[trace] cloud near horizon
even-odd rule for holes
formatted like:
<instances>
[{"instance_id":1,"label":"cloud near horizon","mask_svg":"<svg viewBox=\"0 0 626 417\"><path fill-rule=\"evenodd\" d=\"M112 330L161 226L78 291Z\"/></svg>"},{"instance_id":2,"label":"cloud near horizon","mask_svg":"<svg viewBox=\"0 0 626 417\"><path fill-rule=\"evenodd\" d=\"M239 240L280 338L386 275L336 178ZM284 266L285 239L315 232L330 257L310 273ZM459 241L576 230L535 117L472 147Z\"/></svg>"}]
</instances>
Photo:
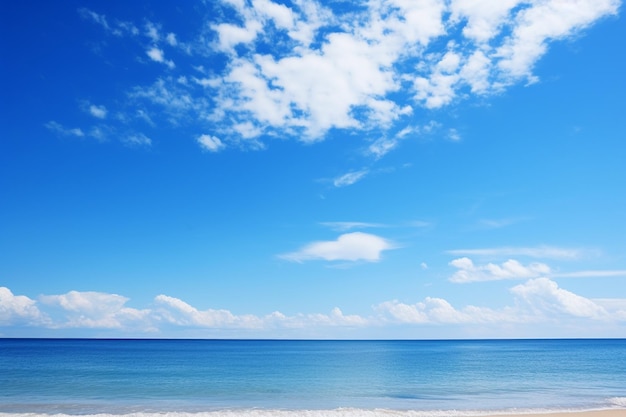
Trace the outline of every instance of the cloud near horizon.
<instances>
[{"instance_id":1,"label":"cloud near horizon","mask_svg":"<svg viewBox=\"0 0 626 417\"><path fill-rule=\"evenodd\" d=\"M369 152L375 160L398 147L402 138L426 132L414 122L416 110L439 109L463 99L499 94L517 83L532 84L538 79L533 70L536 63L548 51L550 43L576 36L602 18L616 14L621 3L617 0L532 1L526 0L507 0L492 2L466 0L414 2L394 0L371 1L349 12L337 5L308 0L281 3L265 0L246 3L223 0L215 4L220 13L206 13L202 31L183 41L181 34L166 31L158 22L136 24L83 8L79 10L80 16L118 38L126 37L140 44L151 61L165 64L164 72L147 83L133 86L128 92L127 108L116 109L118 113L135 114L139 108L153 120L166 120L176 125L202 121L207 137L219 137L224 145L263 150L263 141L270 137L289 138L306 142L321 141L333 129L368 133L364 139L370 143ZM358 171L336 178L336 186L350 185L367 173ZM451 127L448 137L456 142L461 136ZM175 65L177 57L190 61L190 65ZM224 62L221 66L210 65L216 58Z\"/></svg>"},{"instance_id":2,"label":"cloud near horizon","mask_svg":"<svg viewBox=\"0 0 626 417\"><path fill-rule=\"evenodd\" d=\"M535 278L513 287L509 291L513 297L512 304L498 309L470 305L460 308L455 307L445 299L434 297L426 297L416 304L408 304L395 300L382 302L372 307L372 314L366 317L358 315L345 315L339 307L333 308L330 313L299 313L291 316L275 311L264 316L249 314L237 315L228 310L200 310L180 299L162 294L155 297L152 306L142 309L127 307L128 298L115 294L71 291L60 295L42 295L38 302L23 295L14 295L7 287L0 287L0 329L6 337L13 328L44 328L59 331L66 329L91 329L114 330L120 334L149 335L159 335L175 329L201 329L255 331L302 329L312 330L333 327L359 328L389 326L402 324L421 325L438 325L451 324L507 326L511 324L530 324L545 321L575 323L579 319L581 328L587 328L588 320L615 323L626 322L626 299L589 299L559 287L555 282L547 278Z\"/></svg>"}]
</instances>

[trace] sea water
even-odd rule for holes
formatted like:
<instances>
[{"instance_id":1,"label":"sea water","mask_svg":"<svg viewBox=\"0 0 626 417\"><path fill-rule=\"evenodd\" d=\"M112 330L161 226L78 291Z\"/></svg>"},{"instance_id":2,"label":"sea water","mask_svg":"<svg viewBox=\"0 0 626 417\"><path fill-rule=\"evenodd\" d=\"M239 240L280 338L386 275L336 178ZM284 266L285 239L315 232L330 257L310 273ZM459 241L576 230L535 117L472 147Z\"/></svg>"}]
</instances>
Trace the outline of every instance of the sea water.
<instances>
[{"instance_id":1,"label":"sea water","mask_svg":"<svg viewBox=\"0 0 626 417\"><path fill-rule=\"evenodd\" d=\"M82 339L0 339L0 417L36 414L165 416L309 416L349 417L362 416L455 416L554 411L569 411L626 407L626 339L578 340L352 341L240 340L104 340Z\"/></svg>"}]
</instances>

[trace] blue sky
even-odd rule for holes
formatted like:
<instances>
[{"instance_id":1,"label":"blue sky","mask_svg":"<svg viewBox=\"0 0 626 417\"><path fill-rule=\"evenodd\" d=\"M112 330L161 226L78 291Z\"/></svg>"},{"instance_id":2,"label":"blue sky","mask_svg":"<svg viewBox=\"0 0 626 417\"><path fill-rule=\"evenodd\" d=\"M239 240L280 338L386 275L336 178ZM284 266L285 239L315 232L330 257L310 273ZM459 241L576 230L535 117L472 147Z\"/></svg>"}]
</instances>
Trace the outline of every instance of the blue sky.
<instances>
[{"instance_id":1,"label":"blue sky","mask_svg":"<svg viewBox=\"0 0 626 417\"><path fill-rule=\"evenodd\" d=\"M1 5L0 186L0 337L466 338L495 337L626 337L626 140L625 27L618 0L522 1L373 0L369 2L238 0L208 2L30 1Z\"/></svg>"}]
</instances>

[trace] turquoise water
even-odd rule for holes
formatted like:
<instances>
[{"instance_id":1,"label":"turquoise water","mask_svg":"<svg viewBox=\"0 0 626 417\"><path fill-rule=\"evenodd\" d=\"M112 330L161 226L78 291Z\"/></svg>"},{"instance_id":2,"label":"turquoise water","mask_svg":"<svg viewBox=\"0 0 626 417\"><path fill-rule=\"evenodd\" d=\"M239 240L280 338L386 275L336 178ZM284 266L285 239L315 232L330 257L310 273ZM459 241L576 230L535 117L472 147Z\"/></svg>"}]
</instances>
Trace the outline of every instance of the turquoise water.
<instances>
[{"instance_id":1,"label":"turquoise water","mask_svg":"<svg viewBox=\"0 0 626 417\"><path fill-rule=\"evenodd\" d=\"M23 413L54 414L131 414L141 415L202 413L208 415L265 415L387 415L392 414L422 416L437 415L477 415L496 412L599 409L626 407L626 340L501 340L479 341L263 341L241 340L114 340L0 339L0 415L15 415Z\"/></svg>"}]
</instances>

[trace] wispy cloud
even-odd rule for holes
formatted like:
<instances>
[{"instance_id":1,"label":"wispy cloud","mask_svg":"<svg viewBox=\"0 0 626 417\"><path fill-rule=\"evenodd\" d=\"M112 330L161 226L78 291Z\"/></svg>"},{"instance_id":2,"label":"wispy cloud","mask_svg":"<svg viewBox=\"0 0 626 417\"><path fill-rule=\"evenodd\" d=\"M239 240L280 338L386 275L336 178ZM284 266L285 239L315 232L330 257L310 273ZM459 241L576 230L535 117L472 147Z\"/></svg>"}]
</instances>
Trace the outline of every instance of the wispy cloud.
<instances>
[{"instance_id":1,"label":"wispy cloud","mask_svg":"<svg viewBox=\"0 0 626 417\"><path fill-rule=\"evenodd\" d=\"M550 246L539 246L535 247L501 247L489 248L467 249L458 249L446 251L448 253L457 256L471 256L494 257L502 257L525 256L534 258L553 259L575 259L579 258L589 251L572 248L562 248Z\"/></svg>"},{"instance_id":2,"label":"wispy cloud","mask_svg":"<svg viewBox=\"0 0 626 417\"><path fill-rule=\"evenodd\" d=\"M393 249L394 245L391 241L376 235L360 232L353 232L340 235L336 240L330 241L320 241L311 243L296 251L278 256L289 261L300 262L311 260L342 261L362 261L375 262L380 260L383 251Z\"/></svg>"},{"instance_id":3,"label":"wispy cloud","mask_svg":"<svg viewBox=\"0 0 626 417\"><path fill-rule=\"evenodd\" d=\"M336 231L342 232L355 229L375 228L386 227L386 225L378 223L356 222L321 222L320 224L333 230Z\"/></svg>"},{"instance_id":4,"label":"wispy cloud","mask_svg":"<svg viewBox=\"0 0 626 417\"><path fill-rule=\"evenodd\" d=\"M110 24L106 16L86 8L80 8L78 11L81 17L85 19L90 20L101 26L106 32L119 37L126 35L139 35L139 29L133 24L131 22L115 20L114 23Z\"/></svg>"},{"instance_id":5,"label":"wispy cloud","mask_svg":"<svg viewBox=\"0 0 626 417\"><path fill-rule=\"evenodd\" d=\"M341 175L337 177L333 180L333 185L338 188L352 185L364 178L369 172L366 168L362 170L349 172L345 174Z\"/></svg>"},{"instance_id":6,"label":"wispy cloud","mask_svg":"<svg viewBox=\"0 0 626 417\"><path fill-rule=\"evenodd\" d=\"M135 133L122 137L122 142L127 145L132 147L137 146L144 147L148 147L152 145L152 140L148 137L142 133Z\"/></svg>"},{"instance_id":7,"label":"wispy cloud","mask_svg":"<svg viewBox=\"0 0 626 417\"><path fill-rule=\"evenodd\" d=\"M553 277L566 278L591 278L598 277L596 278L607 277L626 277L626 270L581 270L583 271L565 272L560 272L552 274Z\"/></svg>"},{"instance_id":8,"label":"wispy cloud","mask_svg":"<svg viewBox=\"0 0 626 417\"><path fill-rule=\"evenodd\" d=\"M44 126L50 130L62 136L84 137L85 135L82 129L78 128L67 128L55 121L49 121Z\"/></svg>"},{"instance_id":9,"label":"wispy cloud","mask_svg":"<svg viewBox=\"0 0 626 417\"><path fill-rule=\"evenodd\" d=\"M522 217L518 217L516 218L511 218L489 219L482 219L478 221L477 227L483 229L498 229L510 226L521 222L527 219Z\"/></svg>"}]
</instances>

